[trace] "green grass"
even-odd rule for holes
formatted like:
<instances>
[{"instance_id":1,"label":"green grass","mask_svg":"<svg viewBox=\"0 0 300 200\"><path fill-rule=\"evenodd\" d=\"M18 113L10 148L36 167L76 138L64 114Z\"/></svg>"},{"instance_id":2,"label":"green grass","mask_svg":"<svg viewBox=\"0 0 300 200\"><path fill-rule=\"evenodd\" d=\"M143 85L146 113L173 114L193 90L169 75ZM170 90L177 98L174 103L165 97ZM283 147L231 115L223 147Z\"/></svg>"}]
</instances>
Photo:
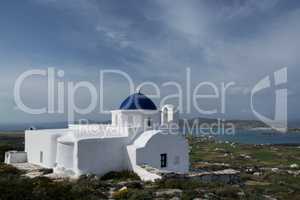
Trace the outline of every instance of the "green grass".
<instances>
[{"instance_id":1,"label":"green grass","mask_svg":"<svg viewBox=\"0 0 300 200\"><path fill-rule=\"evenodd\" d=\"M105 185L98 181L88 180L83 180L79 179L76 183L72 182L66 181L55 182L49 179L44 177L40 177L32 179L28 178L22 176L22 172L10 166L4 164L0 164L0 200L16 200L23 199L38 200L42 199L45 200L62 199L60 200L68 199L72 200L91 199L106 199L107 197L105 193L108 189L108 186L105 187Z\"/></svg>"},{"instance_id":2,"label":"green grass","mask_svg":"<svg viewBox=\"0 0 300 200\"><path fill-rule=\"evenodd\" d=\"M122 191L118 191L112 194L114 199L118 199L139 200L152 200L154 196L153 192L148 190L129 189L128 189Z\"/></svg>"},{"instance_id":3,"label":"green grass","mask_svg":"<svg viewBox=\"0 0 300 200\"><path fill-rule=\"evenodd\" d=\"M190 156L192 163L197 165L197 162L205 161L212 162L220 162L229 164L235 167L242 166L254 166L252 165L271 167L276 167L280 166L289 167L289 165L295 163L300 165L300 149L295 147L285 146L278 146L274 147L265 145L266 146L254 145L239 145L237 144L233 145L225 143L217 143L213 141L208 141L202 142L197 139L193 138L189 140L193 147ZM240 154L245 154L251 156L251 159L245 159L241 158ZM216 149L220 149L223 151L216 151ZM225 158L224 154L228 154Z\"/></svg>"},{"instance_id":4,"label":"green grass","mask_svg":"<svg viewBox=\"0 0 300 200\"><path fill-rule=\"evenodd\" d=\"M220 143L210 140L202 140L195 138L188 138L191 146L190 158L192 169L200 169L215 170L229 168L224 166L212 165L205 165L204 162L213 163L224 163L228 165L232 168L241 171L241 178L244 184L238 185L226 185L218 183L211 183L209 184L194 180L178 179L166 179L160 180L154 183L131 184L125 192L119 193L117 192L120 187L117 186L120 182L129 181L135 182L139 180L138 176L130 171L116 172L111 172L99 178L92 176L88 177L84 176L75 182L65 181L55 181L45 178L39 178L31 179L24 177L22 172L11 166L0 163L0 200L11 199L34 199L68 199L72 200L87 199L107 199L109 191L111 187L116 187L115 191L116 199L151 199L155 198L155 192L160 189L180 189L183 191L181 199L188 200L198 197L210 199L266 199L262 196L267 195L280 199L300 199L300 177L291 175L285 172L281 173L275 173L271 171L263 172L261 176L255 176L250 173L246 173L245 169L261 167L273 168L278 167L282 169L289 169L290 164L296 163L300 165L300 149L292 146L274 146L244 145ZM24 135L20 134L6 133L0 133L0 159L3 161L4 152L11 149L23 150L24 146ZM250 159L245 158L240 154L250 155Z\"/></svg>"},{"instance_id":5,"label":"green grass","mask_svg":"<svg viewBox=\"0 0 300 200\"><path fill-rule=\"evenodd\" d=\"M257 177L252 174L248 174L244 171L247 168L263 167L272 168L289 169L290 164L295 163L299 165L300 157L300 149L294 146L280 146L272 145L274 146L263 145L265 146L257 145L241 145L237 144L233 145L225 143L217 143L213 141L202 141L196 138L191 138L190 142L192 149L190 156L193 168L202 167L201 162L218 163L224 163L230 165L230 167L241 171L241 176L242 180L248 183L246 186L240 188L245 194L244 198L249 199L262 199L264 195L269 195L281 199L300 199L300 176L295 176L285 173L264 172L262 176ZM245 154L251 157L250 159L241 158L240 154ZM208 170L214 170L219 167L209 165ZM214 194L217 194L217 187L213 187ZM229 195L222 194L220 195L224 198ZM228 153L228 157L224 157L224 153ZM225 190L229 191L233 188ZM237 192L230 192L235 194ZM226 186L230 188L231 186Z\"/></svg>"},{"instance_id":6,"label":"green grass","mask_svg":"<svg viewBox=\"0 0 300 200\"><path fill-rule=\"evenodd\" d=\"M4 160L4 155L6 151L12 150L16 150L20 151L24 150L24 133L16 132L0 132L0 162L3 162Z\"/></svg>"}]
</instances>

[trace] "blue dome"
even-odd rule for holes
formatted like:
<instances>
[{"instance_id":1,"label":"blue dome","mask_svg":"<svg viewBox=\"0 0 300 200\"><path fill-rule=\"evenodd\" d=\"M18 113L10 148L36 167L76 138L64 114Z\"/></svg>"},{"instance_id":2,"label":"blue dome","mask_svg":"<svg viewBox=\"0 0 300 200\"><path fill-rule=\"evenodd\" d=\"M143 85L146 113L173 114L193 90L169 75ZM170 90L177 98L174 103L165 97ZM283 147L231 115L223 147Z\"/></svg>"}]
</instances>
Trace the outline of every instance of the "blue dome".
<instances>
[{"instance_id":1,"label":"blue dome","mask_svg":"<svg viewBox=\"0 0 300 200\"><path fill-rule=\"evenodd\" d=\"M123 110L134 110L138 109L151 110L157 110L156 106L155 105L152 101L151 99L150 99L145 95L141 93L136 93L131 95L124 100L120 106L120 109Z\"/></svg>"}]
</instances>

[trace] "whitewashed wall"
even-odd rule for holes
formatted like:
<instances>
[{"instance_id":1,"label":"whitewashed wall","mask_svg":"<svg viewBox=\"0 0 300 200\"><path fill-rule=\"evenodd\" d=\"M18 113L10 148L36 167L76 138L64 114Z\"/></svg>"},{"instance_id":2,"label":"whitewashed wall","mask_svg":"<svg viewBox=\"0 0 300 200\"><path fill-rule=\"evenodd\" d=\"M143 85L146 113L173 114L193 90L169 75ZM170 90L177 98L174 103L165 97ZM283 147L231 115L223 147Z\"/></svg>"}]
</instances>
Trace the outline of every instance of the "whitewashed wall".
<instances>
[{"instance_id":1,"label":"whitewashed wall","mask_svg":"<svg viewBox=\"0 0 300 200\"><path fill-rule=\"evenodd\" d=\"M133 171L144 181L154 181L158 179L161 179L161 176L158 175L150 172L138 165L137 166L136 159L136 149L134 145L131 145L127 146L127 154L128 158L127 159L128 165L128 169Z\"/></svg>"},{"instance_id":2,"label":"whitewashed wall","mask_svg":"<svg viewBox=\"0 0 300 200\"><path fill-rule=\"evenodd\" d=\"M63 130L60 132L58 129L57 132L52 130L48 132L44 130L38 131L40 130L35 130L33 131L25 131L25 150L27 153L27 159L29 163L40 165L44 167L50 168L54 167L56 162L57 140L58 137L64 134ZM41 164L40 159L40 152L43 152L43 161Z\"/></svg>"},{"instance_id":3,"label":"whitewashed wall","mask_svg":"<svg viewBox=\"0 0 300 200\"><path fill-rule=\"evenodd\" d=\"M113 138L91 139L83 139L77 142L77 148L75 145L75 157L74 155L75 161L74 172L78 175L89 173L100 175L102 175L111 171L118 171L122 170L127 169L126 159L125 154L127 153L126 151L127 137L122 137L120 138ZM80 151L76 150L80 148Z\"/></svg>"},{"instance_id":4,"label":"whitewashed wall","mask_svg":"<svg viewBox=\"0 0 300 200\"><path fill-rule=\"evenodd\" d=\"M62 143L58 142L57 147L57 167L60 168L62 167L69 170L73 170L74 160L74 143Z\"/></svg>"},{"instance_id":5,"label":"whitewashed wall","mask_svg":"<svg viewBox=\"0 0 300 200\"><path fill-rule=\"evenodd\" d=\"M150 118L152 122L152 124L156 124L159 125L161 120L160 119L160 112L158 111L154 111L142 110L144 111L138 110L113 110L115 111L111 111L112 115L112 125L119 126L133 126L137 127L144 126L147 119Z\"/></svg>"},{"instance_id":6,"label":"whitewashed wall","mask_svg":"<svg viewBox=\"0 0 300 200\"><path fill-rule=\"evenodd\" d=\"M188 144L185 138L179 135L165 134L157 134L152 137L147 143L145 147L139 148L136 150L137 154L136 157L136 161L138 165L143 165L145 164L159 169L168 170L176 172L188 172L189 168L189 159ZM164 154L163 153L167 154L167 168L161 168L161 160L160 154Z\"/></svg>"}]
</instances>

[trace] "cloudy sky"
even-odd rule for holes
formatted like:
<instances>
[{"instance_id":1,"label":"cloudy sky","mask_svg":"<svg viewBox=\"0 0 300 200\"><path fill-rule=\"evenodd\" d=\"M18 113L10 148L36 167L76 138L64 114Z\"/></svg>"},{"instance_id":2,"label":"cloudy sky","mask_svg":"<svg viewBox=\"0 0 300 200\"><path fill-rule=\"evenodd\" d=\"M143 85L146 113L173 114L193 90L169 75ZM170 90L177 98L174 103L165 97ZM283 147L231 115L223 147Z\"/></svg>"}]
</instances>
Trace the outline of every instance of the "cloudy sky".
<instances>
[{"instance_id":1,"label":"cloudy sky","mask_svg":"<svg viewBox=\"0 0 300 200\"><path fill-rule=\"evenodd\" d=\"M19 109L14 100L14 87L16 79L27 70L53 68L64 71L64 77L57 77L57 81L70 82L88 81L94 84L96 89L100 90L99 71L109 69L120 70L127 73L132 79L135 85L148 81L158 84L162 96L153 100L158 104L165 96L176 93L176 88L163 84L169 81L179 83L183 90L183 102L184 106L189 102L186 79L187 67L191 72L191 86L192 90L201 82L208 81L220 87L222 83L236 82L226 93L226 113L220 113L220 99L201 99L198 104L205 110L217 108L217 115L208 115L204 117L220 117L238 119L256 119L250 108L250 91L259 80L270 74L271 81L275 71L287 66L289 82L281 88L288 88L288 120L300 120L300 113L300 92L298 76L300 75L300 2L296 0L283 1L271 0L187 0L131 0L127 1L107 0L12 0L0 2L0 123L37 122L62 121L66 120L66 114L29 115ZM45 77L34 76L27 79L21 87L21 96L25 104L36 109L47 105L47 81ZM128 83L123 77L111 74L106 77L103 86L104 108L109 109L117 109L123 99L129 95ZM274 92L276 88L272 86L256 96L255 107L263 114L270 117L274 116ZM86 107L90 101L90 94L83 89L76 92L76 106ZM92 113L81 117L97 120L109 119L107 114L99 114L98 106ZM185 107L182 116L190 117L199 116L198 112L192 108L190 113ZM149 95L153 94L153 88L145 87L142 92ZM202 94L208 94L212 89L202 88ZM175 97L170 103L179 104ZM55 95L55 105L59 104Z\"/></svg>"}]
</instances>

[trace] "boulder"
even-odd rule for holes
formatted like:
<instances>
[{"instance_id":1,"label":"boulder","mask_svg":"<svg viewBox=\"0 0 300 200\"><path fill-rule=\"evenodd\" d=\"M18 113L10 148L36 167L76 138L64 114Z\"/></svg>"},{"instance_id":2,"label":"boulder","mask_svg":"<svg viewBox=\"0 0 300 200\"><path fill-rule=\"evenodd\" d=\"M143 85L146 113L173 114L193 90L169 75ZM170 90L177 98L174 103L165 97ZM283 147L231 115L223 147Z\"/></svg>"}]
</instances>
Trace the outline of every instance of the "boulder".
<instances>
[{"instance_id":1,"label":"boulder","mask_svg":"<svg viewBox=\"0 0 300 200\"><path fill-rule=\"evenodd\" d=\"M294 163L295 164L292 164L291 163L290 168L294 169L298 169L299 167L299 165Z\"/></svg>"},{"instance_id":2,"label":"boulder","mask_svg":"<svg viewBox=\"0 0 300 200\"><path fill-rule=\"evenodd\" d=\"M256 176L261 176L263 174L259 172L254 172L253 175Z\"/></svg>"}]
</instances>

